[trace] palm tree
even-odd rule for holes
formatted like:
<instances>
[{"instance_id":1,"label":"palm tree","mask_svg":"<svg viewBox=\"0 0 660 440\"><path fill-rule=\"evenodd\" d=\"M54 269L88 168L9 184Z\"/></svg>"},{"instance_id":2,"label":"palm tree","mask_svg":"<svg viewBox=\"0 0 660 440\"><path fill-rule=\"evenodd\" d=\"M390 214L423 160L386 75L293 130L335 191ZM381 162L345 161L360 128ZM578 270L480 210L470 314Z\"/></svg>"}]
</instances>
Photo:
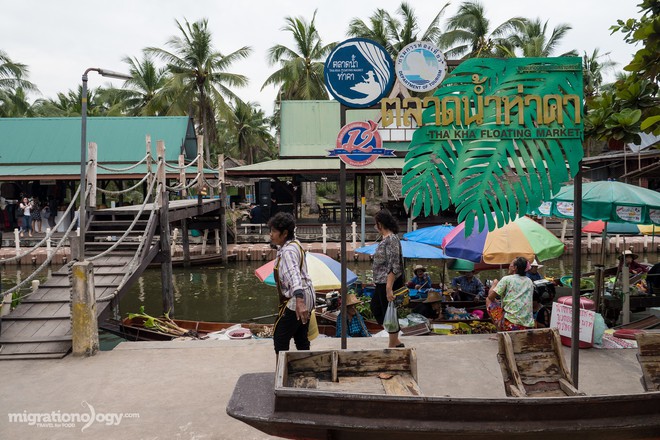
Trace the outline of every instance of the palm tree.
<instances>
[{"instance_id":1,"label":"palm tree","mask_svg":"<svg viewBox=\"0 0 660 440\"><path fill-rule=\"evenodd\" d=\"M82 85L79 85L76 91L70 90L66 93L59 92L56 98L40 99L34 103L35 111L38 116L45 117L65 117L80 116L82 110L81 106L82 100ZM103 100L99 99L99 95L104 93L103 88L87 89L87 99L88 105L87 112L89 116L100 116L105 115L108 107L103 104Z\"/></svg>"},{"instance_id":2,"label":"palm tree","mask_svg":"<svg viewBox=\"0 0 660 440\"><path fill-rule=\"evenodd\" d=\"M559 44L561 40L572 27L567 24L560 24L554 28L550 37L547 37L546 33L548 29L548 21L541 23L541 20L538 18L533 20L525 19L521 29L516 33L510 36L499 48L506 54L511 57L516 57L515 50L520 50L522 57L547 57L551 56ZM577 56L575 49L558 56Z\"/></svg>"},{"instance_id":3,"label":"palm tree","mask_svg":"<svg viewBox=\"0 0 660 440\"><path fill-rule=\"evenodd\" d=\"M0 51L0 90L11 90L21 88L25 91L37 91L36 86L25 78L27 78L29 74L29 68L24 64L12 61L7 53L1 50Z\"/></svg>"},{"instance_id":4,"label":"palm tree","mask_svg":"<svg viewBox=\"0 0 660 440\"><path fill-rule=\"evenodd\" d=\"M270 85L279 86L278 101L285 100L301 100L328 99L328 93L325 87L324 73L323 72L325 59L337 43L323 44L321 38L315 25L316 10L310 22L301 17L285 17L286 24L281 30L290 32L293 36L295 46L291 48L277 43L269 49L267 58L270 66L278 64L280 68L266 79L261 90Z\"/></svg>"},{"instance_id":5,"label":"palm tree","mask_svg":"<svg viewBox=\"0 0 660 440\"><path fill-rule=\"evenodd\" d=\"M440 37L439 44L442 48L449 49L445 53L448 58L461 57L465 58L486 57L497 55L499 47L506 47L506 41L513 34L523 28L526 19L519 17L515 17L508 20L491 30L490 21L486 18L484 6L476 0L462 3L456 14L448 19L447 26L448 31Z\"/></svg>"},{"instance_id":6,"label":"palm tree","mask_svg":"<svg viewBox=\"0 0 660 440\"><path fill-rule=\"evenodd\" d=\"M588 100L600 93L603 82L603 72L614 67L617 63L609 59L603 60L604 57L608 57L610 53L608 52L601 55L599 48L595 48L591 55L587 55L586 50L583 55L583 64L584 98Z\"/></svg>"},{"instance_id":7,"label":"palm tree","mask_svg":"<svg viewBox=\"0 0 660 440\"><path fill-rule=\"evenodd\" d=\"M145 48L146 53L155 55L166 62L168 71L172 75L166 87L166 93L176 100L169 112L194 108L195 115L200 123L205 140L204 145L206 160L210 165L210 143L216 144L217 132L215 120L216 109L221 113L229 113L228 99L238 99L231 88L247 86L248 82L247 77L227 71L235 62L248 56L252 50L249 46L245 46L231 53L224 55L213 47L211 32L208 27L208 19L203 19L190 24L186 19L183 24L178 21L176 23L181 35L171 37L166 44L172 51L154 47Z\"/></svg>"},{"instance_id":8,"label":"palm tree","mask_svg":"<svg viewBox=\"0 0 660 440\"><path fill-rule=\"evenodd\" d=\"M274 139L270 131L270 118L266 117L263 110L259 108L258 104L251 102L245 103L238 100L233 107L232 118L228 121L229 135L232 139L232 143L236 148L239 155L246 158L246 163L251 164L272 157L276 155L276 151Z\"/></svg>"},{"instance_id":9,"label":"palm tree","mask_svg":"<svg viewBox=\"0 0 660 440\"><path fill-rule=\"evenodd\" d=\"M31 104L27 101L27 97L25 92L21 86L12 91L0 91L0 117L34 117L36 114L35 110Z\"/></svg>"},{"instance_id":10,"label":"palm tree","mask_svg":"<svg viewBox=\"0 0 660 440\"><path fill-rule=\"evenodd\" d=\"M168 80L167 70L163 68L157 68L153 60L148 54L141 59L126 57L122 60L128 64L130 73L132 78L124 83L123 89L115 89L121 102L120 104L127 114L134 116L155 116L167 114L168 106L165 98L165 94L161 93Z\"/></svg>"},{"instance_id":11,"label":"palm tree","mask_svg":"<svg viewBox=\"0 0 660 440\"><path fill-rule=\"evenodd\" d=\"M369 19L369 25L357 17L351 20L347 34L353 37L359 37L371 39L379 43L394 57L407 45L416 41L430 41L435 43L441 34L441 30L438 23L449 3L445 4L432 20L424 32L419 33L419 20L416 16L413 8L407 2L402 2L396 13L401 19L382 9L377 9Z\"/></svg>"}]
</instances>

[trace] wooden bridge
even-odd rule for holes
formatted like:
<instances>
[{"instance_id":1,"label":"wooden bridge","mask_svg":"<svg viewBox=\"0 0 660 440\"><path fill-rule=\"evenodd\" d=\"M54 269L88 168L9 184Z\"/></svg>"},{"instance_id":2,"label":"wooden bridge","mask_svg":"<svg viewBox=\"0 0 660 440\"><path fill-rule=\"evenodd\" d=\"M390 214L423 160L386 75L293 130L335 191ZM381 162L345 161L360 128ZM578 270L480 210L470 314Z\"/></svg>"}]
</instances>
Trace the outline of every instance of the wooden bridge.
<instances>
[{"instance_id":1,"label":"wooden bridge","mask_svg":"<svg viewBox=\"0 0 660 440\"><path fill-rule=\"evenodd\" d=\"M0 330L0 359L61 358L69 352L72 346L71 325L71 296L70 265L65 265L42 284L10 313L2 318ZM95 293L98 316L107 316L117 307L119 300L150 263L164 260L160 245L160 237L154 233L160 230L159 216L154 216L151 222L147 221L152 211L159 210L149 203L136 222L135 226L121 243L106 256L93 260ZM139 211L137 206L99 210L93 213L85 238L85 255L92 258L112 246L133 222ZM170 202L168 212L169 221L173 222L219 210L220 199L210 199L198 204L197 200L183 200ZM135 258L139 245L145 242L139 256Z\"/></svg>"}]
</instances>

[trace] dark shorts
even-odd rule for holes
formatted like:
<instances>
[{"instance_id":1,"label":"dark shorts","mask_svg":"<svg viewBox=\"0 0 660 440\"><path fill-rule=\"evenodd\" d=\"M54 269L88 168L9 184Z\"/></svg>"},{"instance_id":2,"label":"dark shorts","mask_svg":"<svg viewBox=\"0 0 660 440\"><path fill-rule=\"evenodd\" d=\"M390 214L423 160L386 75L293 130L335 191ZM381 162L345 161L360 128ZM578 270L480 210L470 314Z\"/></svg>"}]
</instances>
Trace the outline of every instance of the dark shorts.
<instances>
[{"instance_id":1,"label":"dark shorts","mask_svg":"<svg viewBox=\"0 0 660 440\"><path fill-rule=\"evenodd\" d=\"M288 351L290 347L290 341L293 337L297 350L310 350L310 342L308 338L308 331L309 321L303 325L301 321L297 319L296 312L284 307L284 311L276 321L273 336L275 352Z\"/></svg>"}]
</instances>

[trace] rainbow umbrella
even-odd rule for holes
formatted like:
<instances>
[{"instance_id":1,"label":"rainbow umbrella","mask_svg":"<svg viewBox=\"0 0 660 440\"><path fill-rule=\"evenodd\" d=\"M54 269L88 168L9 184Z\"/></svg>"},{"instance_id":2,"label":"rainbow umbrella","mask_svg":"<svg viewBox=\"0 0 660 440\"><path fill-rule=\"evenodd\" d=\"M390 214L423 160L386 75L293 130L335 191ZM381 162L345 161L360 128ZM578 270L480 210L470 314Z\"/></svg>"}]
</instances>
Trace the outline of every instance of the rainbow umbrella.
<instances>
[{"instance_id":1,"label":"rainbow umbrella","mask_svg":"<svg viewBox=\"0 0 660 440\"><path fill-rule=\"evenodd\" d=\"M601 220L593 221L589 223L582 228L582 231L586 233L592 233L601 234L604 229L606 233L612 235L637 235L641 234L648 235L656 234L660 233L660 227L652 225L643 225L631 223L605 222Z\"/></svg>"},{"instance_id":2,"label":"rainbow umbrella","mask_svg":"<svg viewBox=\"0 0 660 440\"><path fill-rule=\"evenodd\" d=\"M405 241L400 241L403 255L403 258L422 259L450 259L453 257L449 257L439 248L425 244L412 241ZM378 243L364 246L356 249L355 252L369 255L373 255L378 247Z\"/></svg>"},{"instance_id":3,"label":"rainbow umbrella","mask_svg":"<svg viewBox=\"0 0 660 440\"><path fill-rule=\"evenodd\" d=\"M443 239L443 247L447 256L475 262L482 262L490 264L508 264L515 258L521 256L531 261L535 258L540 261L558 257L564 253L564 244L547 229L527 217L522 217L490 233L486 227L480 233L476 228L470 236L465 237L464 222L460 224Z\"/></svg>"},{"instance_id":4,"label":"rainbow umbrella","mask_svg":"<svg viewBox=\"0 0 660 440\"><path fill-rule=\"evenodd\" d=\"M341 288L341 264L326 255L318 253L305 252L307 267L314 289L318 291L332 290ZM255 275L266 284L272 286L276 285L274 277L274 266L276 260L272 260L255 270ZM347 286L355 283L357 279L357 275L353 272L347 269Z\"/></svg>"}]
</instances>

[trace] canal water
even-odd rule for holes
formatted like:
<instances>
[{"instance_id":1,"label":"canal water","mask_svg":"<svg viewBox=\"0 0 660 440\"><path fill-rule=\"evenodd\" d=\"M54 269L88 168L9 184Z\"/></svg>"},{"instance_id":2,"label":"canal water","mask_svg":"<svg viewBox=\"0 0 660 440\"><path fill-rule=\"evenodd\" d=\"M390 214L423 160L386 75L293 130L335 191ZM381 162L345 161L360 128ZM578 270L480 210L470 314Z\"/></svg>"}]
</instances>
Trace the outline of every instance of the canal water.
<instances>
[{"instance_id":1,"label":"canal water","mask_svg":"<svg viewBox=\"0 0 660 440\"><path fill-rule=\"evenodd\" d=\"M252 318L273 315L277 310L277 293L275 287L268 286L259 281L254 274L255 270L265 262L259 261L251 262L233 262L226 265L215 265L185 269L176 267L173 272L175 305L174 316L181 319L228 322L241 322ZM122 315L138 311L144 305L145 312L151 315L161 315L162 305L159 269L148 269L121 301L120 308ZM1 266L0 271L2 290L10 289L18 280L25 279L32 271L34 267ZM540 271L544 276L559 277L572 274L572 256L566 256L562 258L544 262L544 266ZM356 273L364 284L372 281L371 262L348 262L348 268ZM442 270L441 260L424 260L434 283L440 281ZM600 256L588 256L582 259L582 272L592 271L595 263L600 263ZM502 277L500 270L490 270L478 273L478 277L483 281ZM412 274L412 267L421 261L408 260L406 264L409 279ZM612 255L606 258L606 266L617 265L616 257ZM257 321L264 323L274 322L274 316ZM459 274L455 271L447 270L449 279ZM649 262L656 262L657 255L650 255ZM647 261L642 255L638 261ZM56 271L58 267L53 267L48 270ZM38 277L43 280L47 274Z\"/></svg>"}]
</instances>

